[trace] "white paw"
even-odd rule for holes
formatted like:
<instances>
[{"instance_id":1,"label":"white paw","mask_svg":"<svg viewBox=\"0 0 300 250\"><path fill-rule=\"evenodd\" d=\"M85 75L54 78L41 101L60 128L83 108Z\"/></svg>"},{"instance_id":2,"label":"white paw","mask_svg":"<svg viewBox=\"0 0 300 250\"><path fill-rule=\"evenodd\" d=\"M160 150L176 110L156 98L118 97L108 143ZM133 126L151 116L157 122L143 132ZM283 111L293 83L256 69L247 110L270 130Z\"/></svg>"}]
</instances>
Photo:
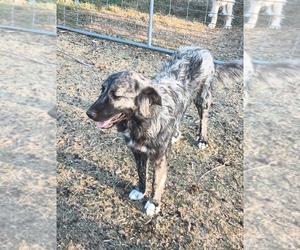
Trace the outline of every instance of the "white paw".
<instances>
[{"instance_id":1,"label":"white paw","mask_svg":"<svg viewBox=\"0 0 300 250\"><path fill-rule=\"evenodd\" d=\"M171 143L173 144L180 140L182 137L181 133L179 132L175 134L177 134L177 135L172 137Z\"/></svg>"},{"instance_id":2,"label":"white paw","mask_svg":"<svg viewBox=\"0 0 300 250\"><path fill-rule=\"evenodd\" d=\"M251 29L255 27L255 24L250 23L246 23L244 26L245 29Z\"/></svg>"},{"instance_id":3,"label":"white paw","mask_svg":"<svg viewBox=\"0 0 300 250\"><path fill-rule=\"evenodd\" d=\"M213 13L209 13L208 16L211 17L213 16Z\"/></svg>"},{"instance_id":4,"label":"white paw","mask_svg":"<svg viewBox=\"0 0 300 250\"><path fill-rule=\"evenodd\" d=\"M206 149L204 148L208 147L208 143L206 141L198 139L200 138L198 136L197 139L197 146L201 149Z\"/></svg>"},{"instance_id":5,"label":"white paw","mask_svg":"<svg viewBox=\"0 0 300 250\"><path fill-rule=\"evenodd\" d=\"M208 144L205 142L200 142L199 141L198 146L200 149L204 149L208 147Z\"/></svg>"},{"instance_id":6,"label":"white paw","mask_svg":"<svg viewBox=\"0 0 300 250\"><path fill-rule=\"evenodd\" d=\"M177 137L172 137L171 144L177 143L176 142L180 139Z\"/></svg>"},{"instance_id":7,"label":"white paw","mask_svg":"<svg viewBox=\"0 0 300 250\"><path fill-rule=\"evenodd\" d=\"M135 189L133 189L129 195L129 198L132 200L141 200L144 196L144 194Z\"/></svg>"},{"instance_id":8,"label":"white paw","mask_svg":"<svg viewBox=\"0 0 300 250\"><path fill-rule=\"evenodd\" d=\"M270 28L273 29L280 29L281 27L282 26L278 24L272 25L274 24L270 25Z\"/></svg>"},{"instance_id":9,"label":"white paw","mask_svg":"<svg viewBox=\"0 0 300 250\"><path fill-rule=\"evenodd\" d=\"M216 25L217 24L211 23L208 25L209 28L214 29Z\"/></svg>"},{"instance_id":10,"label":"white paw","mask_svg":"<svg viewBox=\"0 0 300 250\"><path fill-rule=\"evenodd\" d=\"M225 25L224 28L227 29L231 29L233 27L230 25Z\"/></svg>"},{"instance_id":11,"label":"white paw","mask_svg":"<svg viewBox=\"0 0 300 250\"><path fill-rule=\"evenodd\" d=\"M149 199L145 205L146 214L149 216L153 216L155 214L159 213L160 209L160 207L157 207L152 203L151 202Z\"/></svg>"}]
</instances>

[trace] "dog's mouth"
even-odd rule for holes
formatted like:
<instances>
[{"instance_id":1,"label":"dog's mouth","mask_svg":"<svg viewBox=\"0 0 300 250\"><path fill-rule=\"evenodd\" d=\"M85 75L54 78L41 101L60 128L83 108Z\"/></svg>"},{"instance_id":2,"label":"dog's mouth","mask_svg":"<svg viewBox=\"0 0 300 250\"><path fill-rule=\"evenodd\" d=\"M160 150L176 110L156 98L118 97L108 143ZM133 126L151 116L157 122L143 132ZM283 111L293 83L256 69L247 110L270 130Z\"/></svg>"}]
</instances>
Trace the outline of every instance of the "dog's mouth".
<instances>
[{"instance_id":1,"label":"dog's mouth","mask_svg":"<svg viewBox=\"0 0 300 250\"><path fill-rule=\"evenodd\" d=\"M125 115L124 113L120 113L115 115L114 116L107 120L103 121L98 121L97 124L100 129L106 129L110 128L118 123L122 120L124 119Z\"/></svg>"}]
</instances>

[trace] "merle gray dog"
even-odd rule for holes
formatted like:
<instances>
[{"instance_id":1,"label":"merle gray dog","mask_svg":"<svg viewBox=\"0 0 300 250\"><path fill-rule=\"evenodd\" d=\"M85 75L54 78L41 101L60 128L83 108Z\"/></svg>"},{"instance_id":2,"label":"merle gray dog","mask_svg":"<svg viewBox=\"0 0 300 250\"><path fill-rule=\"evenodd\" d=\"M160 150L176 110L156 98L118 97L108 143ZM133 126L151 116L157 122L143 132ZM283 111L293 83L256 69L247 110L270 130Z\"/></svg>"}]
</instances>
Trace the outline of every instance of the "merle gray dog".
<instances>
[{"instance_id":1,"label":"merle gray dog","mask_svg":"<svg viewBox=\"0 0 300 250\"><path fill-rule=\"evenodd\" d=\"M222 65L216 73L212 56L208 50L195 47L186 47L178 50L165 62L157 75L152 79L148 79L133 71L125 71L112 74L103 82L100 96L87 112L87 116L96 121L101 129L106 129L116 125L118 131L123 134L126 144L132 151L137 165L139 180L137 185L131 192L129 196L131 200L139 200L143 198L146 192L148 160L154 164L154 171L151 197L145 205L146 213L152 215L159 212L162 195L166 179L167 169L167 158L172 142L172 138L177 136L181 121L190 103L194 102L198 110L200 121L197 143L200 148L204 148L208 145L207 128L208 109L210 105L212 84L214 77L221 78ZM223 73L224 79L232 79L232 75Z\"/></svg>"}]
</instances>

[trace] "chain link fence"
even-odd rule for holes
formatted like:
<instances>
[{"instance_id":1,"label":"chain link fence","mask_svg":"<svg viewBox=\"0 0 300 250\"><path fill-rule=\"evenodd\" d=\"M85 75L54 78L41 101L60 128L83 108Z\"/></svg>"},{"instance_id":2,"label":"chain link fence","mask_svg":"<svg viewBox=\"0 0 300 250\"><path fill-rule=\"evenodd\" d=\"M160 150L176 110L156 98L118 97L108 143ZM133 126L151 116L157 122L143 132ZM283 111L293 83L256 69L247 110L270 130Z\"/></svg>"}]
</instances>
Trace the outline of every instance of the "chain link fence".
<instances>
[{"instance_id":1,"label":"chain link fence","mask_svg":"<svg viewBox=\"0 0 300 250\"><path fill-rule=\"evenodd\" d=\"M51 35L56 35L56 3L52 0L0 0L0 28L6 28L27 31Z\"/></svg>"},{"instance_id":2,"label":"chain link fence","mask_svg":"<svg viewBox=\"0 0 300 250\"><path fill-rule=\"evenodd\" d=\"M208 27L211 17L207 17L211 8L211 2L206 0L198 1L156 0L158 1L127 0L83 1L71 1L59 0L57 7L58 27L75 31L80 33L87 34L144 47L161 50L168 52L181 46L196 45L210 49L216 58L220 60L228 60L241 58L243 53L243 0L236 0L233 8L234 16L232 24L232 29L227 29L223 28L226 17L219 12L216 28L212 29Z\"/></svg>"},{"instance_id":3,"label":"chain link fence","mask_svg":"<svg viewBox=\"0 0 300 250\"><path fill-rule=\"evenodd\" d=\"M245 17L244 24L245 22L244 37L245 43L244 48L253 59L264 61L278 61L286 59L293 59L295 60L300 58L299 40L300 38L300 20L299 16L300 4L298 0L271 0L267 1L261 1L264 3L261 8L257 16L257 22L254 28L247 28L247 24L250 20L250 17ZM276 17L281 18L280 28L270 28L272 25L272 20ZM256 14L254 13L248 13L250 9L250 0L245 0L245 12L251 16ZM276 8L273 4L283 3L282 9L283 10L276 14Z\"/></svg>"}]
</instances>

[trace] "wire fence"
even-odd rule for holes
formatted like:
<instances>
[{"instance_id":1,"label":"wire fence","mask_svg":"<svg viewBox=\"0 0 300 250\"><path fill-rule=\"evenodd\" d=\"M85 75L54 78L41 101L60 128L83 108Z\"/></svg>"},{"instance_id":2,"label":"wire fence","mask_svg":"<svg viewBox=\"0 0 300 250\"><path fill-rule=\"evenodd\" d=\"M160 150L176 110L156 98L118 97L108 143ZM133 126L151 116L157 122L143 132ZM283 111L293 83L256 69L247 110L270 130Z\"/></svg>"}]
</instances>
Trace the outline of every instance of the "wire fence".
<instances>
[{"instance_id":1,"label":"wire fence","mask_svg":"<svg viewBox=\"0 0 300 250\"><path fill-rule=\"evenodd\" d=\"M224 25L226 17L220 13L214 29L207 27L212 19L208 15L211 8L211 2L206 0L192 0L188 1L168 0L145 1L143 0L111 0L99 1L95 0L81 1L71 1L59 0L57 7L58 27L82 33L132 44L168 52L181 46L196 45L210 49L216 58L227 61L233 59L241 58L243 54L243 0L236 0L233 8L234 16L231 29L224 29Z\"/></svg>"},{"instance_id":2,"label":"wire fence","mask_svg":"<svg viewBox=\"0 0 300 250\"><path fill-rule=\"evenodd\" d=\"M210 49L216 59L226 61L241 58L245 49L253 59L264 61L275 61L285 59L299 59L300 55L299 43L300 37L300 25L299 18L300 2L296 0L276 0L254 1L268 3L262 6L257 16L257 21L254 28L246 28L250 18L250 0L236 0L233 9L232 29L223 28L227 17L220 12L214 29L208 27L212 19L209 15L212 7L211 0L187 0L183 1L175 0L70 0L60 0L56 3L52 0L0 0L0 28L21 29L33 32L55 35L56 25L60 28L72 30L81 33L127 43L143 47L169 52L181 46L196 45ZM275 15L280 16L280 29L269 28ZM282 11L278 14L274 14L274 4L282 1ZM245 18L244 14L249 14ZM246 25L244 30L244 22Z\"/></svg>"},{"instance_id":3,"label":"wire fence","mask_svg":"<svg viewBox=\"0 0 300 250\"><path fill-rule=\"evenodd\" d=\"M288 59L299 60L300 58L300 49L299 45L300 33L300 19L299 15L300 7L300 1L296 0L274 0L256 1L256 3L263 2L263 4L259 6L262 7L252 5L252 9L250 9L251 2L248 0L245 3L245 8L246 16L244 20L245 25L244 32L244 48L253 59L265 61L280 61ZM260 9L258 15L253 8ZM279 26L276 26L276 19L279 20ZM257 18L257 23L253 22ZM251 23L250 28L249 27L249 23Z\"/></svg>"},{"instance_id":4,"label":"wire fence","mask_svg":"<svg viewBox=\"0 0 300 250\"><path fill-rule=\"evenodd\" d=\"M40 33L50 35L56 35L56 2L53 0L4 0L0 0L0 28L6 28L19 30L28 31L36 33Z\"/></svg>"}]
</instances>

